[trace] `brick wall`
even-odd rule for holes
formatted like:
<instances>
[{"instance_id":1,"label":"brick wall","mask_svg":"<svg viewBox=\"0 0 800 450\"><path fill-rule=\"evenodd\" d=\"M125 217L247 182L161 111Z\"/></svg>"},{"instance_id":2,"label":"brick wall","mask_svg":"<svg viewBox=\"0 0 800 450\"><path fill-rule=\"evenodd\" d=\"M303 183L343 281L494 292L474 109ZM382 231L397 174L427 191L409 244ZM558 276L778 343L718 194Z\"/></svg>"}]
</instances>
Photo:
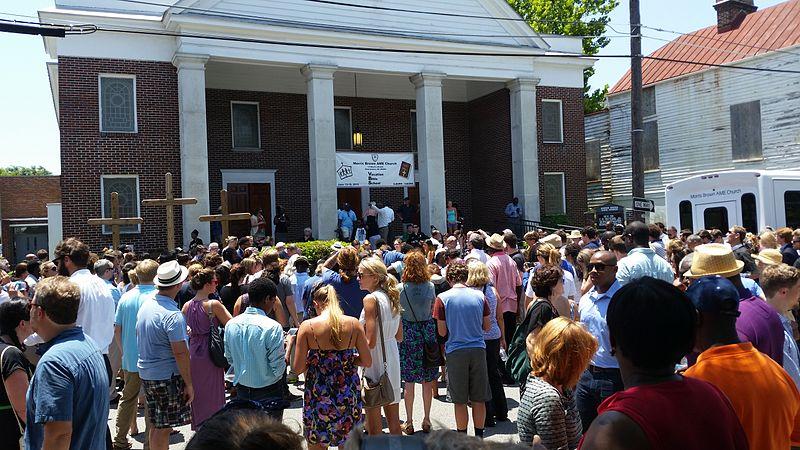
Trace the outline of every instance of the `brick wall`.
<instances>
[{"instance_id":1,"label":"brick wall","mask_svg":"<svg viewBox=\"0 0 800 450\"><path fill-rule=\"evenodd\" d=\"M26 176L24 177L0 177L0 216L3 220L19 218L43 218L47 216L46 203L58 203L61 199L60 176Z\"/></svg>"},{"instance_id":2,"label":"brick wall","mask_svg":"<svg viewBox=\"0 0 800 450\"><path fill-rule=\"evenodd\" d=\"M62 173L61 181L64 235L84 239L94 250L109 244L110 236L102 235L99 228L86 225L86 218L101 216L100 175L127 174L139 175L140 199L163 197L163 175L167 170L173 172L176 195L180 194L180 153L176 70L171 64L163 63L61 57L59 63L60 116ZM221 169L276 169L276 204L285 207L291 219L290 238L299 238L311 217L306 100L305 95L207 89L207 106L209 167L212 212L219 205L218 192L221 187ZM469 227L497 228L495 221L512 195L509 92L504 89L467 103L445 102L443 106L446 198L457 203ZM564 107L564 144L539 143L540 171L565 171L570 219L578 224L586 207L582 90L540 86L536 98L562 99ZM363 151L411 151L410 109L414 109L414 100L403 100L335 97L335 105L352 107L353 126L364 133ZM99 132L98 73L136 74L138 133L132 134ZM262 152L233 152L231 139L230 106L231 100L256 101L260 106ZM140 234L123 235L123 240L147 251L165 247L163 209L142 207L141 214L145 221ZM398 206L403 198L402 188L378 188L372 190L372 198ZM181 216L176 208L176 230L181 231Z\"/></svg>"},{"instance_id":3,"label":"brick wall","mask_svg":"<svg viewBox=\"0 0 800 450\"><path fill-rule=\"evenodd\" d=\"M537 86L537 125L539 148L539 160L540 192L544 193L544 172L564 172L565 183L566 211L571 223L575 225L584 225L586 220L584 214L587 210L586 183L586 166L583 101L583 93L581 88L560 88L545 86ZM542 99L557 99L562 101L563 133L563 143L555 144L544 144L542 138L541 103ZM541 204L543 213L544 200Z\"/></svg>"},{"instance_id":4,"label":"brick wall","mask_svg":"<svg viewBox=\"0 0 800 450\"><path fill-rule=\"evenodd\" d=\"M0 177L0 233L2 237L4 255L13 263L21 259L20 255L16 255L12 238L10 219L47 218L46 203L60 203L61 195L59 176L27 176L25 177ZM20 223L41 223L40 219L31 222L26 221Z\"/></svg>"},{"instance_id":5,"label":"brick wall","mask_svg":"<svg viewBox=\"0 0 800 450\"><path fill-rule=\"evenodd\" d=\"M498 230L504 217L504 208L513 196L513 187L511 157L510 99L508 89L502 89L468 103L469 117L469 156L472 208L474 215L471 220L467 218L467 228L482 228L486 230Z\"/></svg>"},{"instance_id":6,"label":"brick wall","mask_svg":"<svg viewBox=\"0 0 800 450\"><path fill-rule=\"evenodd\" d=\"M162 198L164 194L164 173L169 171L173 174L174 192L180 194L180 162L177 78L175 67L169 63L63 57L59 57L59 119L61 151L61 178L63 235L76 237L84 241L95 251L110 245L111 236L101 234L101 227L86 225L86 219L101 217L101 203L100 180L102 175L139 175L140 199ZM137 133L103 133L99 132L98 77L100 73L132 74L136 76ZM122 243L135 245L138 250L151 250L164 248L166 244L164 210L160 208L142 208L141 216L144 220L139 234L122 234ZM176 242L181 243L182 217L176 207L175 222Z\"/></svg>"}]
</instances>

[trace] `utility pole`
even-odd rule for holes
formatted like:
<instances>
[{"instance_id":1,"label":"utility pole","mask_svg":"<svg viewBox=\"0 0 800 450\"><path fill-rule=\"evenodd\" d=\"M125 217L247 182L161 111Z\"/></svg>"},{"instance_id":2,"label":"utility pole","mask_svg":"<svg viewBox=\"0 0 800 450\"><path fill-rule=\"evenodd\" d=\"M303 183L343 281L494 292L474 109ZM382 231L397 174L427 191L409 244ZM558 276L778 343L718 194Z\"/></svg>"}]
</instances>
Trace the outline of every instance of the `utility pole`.
<instances>
[{"instance_id":1,"label":"utility pole","mask_svg":"<svg viewBox=\"0 0 800 450\"><path fill-rule=\"evenodd\" d=\"M639 0L629 0L630 12L630 24L631 72L631 154L632 176L632 197L644 197L644 183L642 149L643 143L642 79L641 54L641 24ZM640 212L634 211L633 216L634 220L643 220L644 214Z\"/></svg>"}]
</instances>

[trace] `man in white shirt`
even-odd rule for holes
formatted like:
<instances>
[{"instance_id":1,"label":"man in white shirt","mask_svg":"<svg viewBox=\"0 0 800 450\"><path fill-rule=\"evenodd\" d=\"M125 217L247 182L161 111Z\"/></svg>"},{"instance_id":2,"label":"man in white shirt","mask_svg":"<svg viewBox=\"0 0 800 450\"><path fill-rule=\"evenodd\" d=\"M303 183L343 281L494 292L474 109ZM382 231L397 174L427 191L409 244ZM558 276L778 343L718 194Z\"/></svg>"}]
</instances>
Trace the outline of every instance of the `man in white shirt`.
<instances>
[{"instance_id":1,"label":"man in white shirt","mask_svg":"<svg viewBox=\"0 0 800 450\"><path fill-rule=\"evenodd\" d=\"M671 283L674 279L674 273L669 263L663 258L657 255L655 251L650 247L650 232L647 225L638 221L629 224L624 231L623 238L630 249L627 256L617 263L616 279L622 286L635 279L648 276Z\"/></svg>"},{"instance_id":2,"label":"man in white shirt","mask_svg":"<svg viewBox=\"0 0 800 450\"><path fill-rule=\"evenodd\" d=\"M489 261L489 256L484 252L485 244L485 240L486 236L478 233L474 233L471 237L469 241L469 245L471 248L471 250L465 259L476 259L480 261L485 264Z\"/></svg>"},{"instance_id":3,"label":"man in white shirt","mask_svg":"<svg viewBox=\"0 0 800 450\"><path fill-rule=\"evenodd\" d=\"M388 204L384 205L379 204L378 215L377 219L379 230L380 236L384 241L388 241L388 232L390 224L394 221L395 217L394 211Z\"/></svg>"},{"instance_id":4,"label":"man in white shirt","mask_svg":"<svg viewBox=\"0 0 800 450\"><path fill-rule=\"evenodd\" d=\"M86 268L89 260L89 249L87 245L74 238L68 238L57 245L54 253L59 275L69 276L70 280L78 285L81 295L76 325L81 326L85 334L91 337L103 355L112 385L114 384L108 353L109 347L114 337L115 303L107 283L100 278L94 275Z\"/></svg>"}]
</instances>

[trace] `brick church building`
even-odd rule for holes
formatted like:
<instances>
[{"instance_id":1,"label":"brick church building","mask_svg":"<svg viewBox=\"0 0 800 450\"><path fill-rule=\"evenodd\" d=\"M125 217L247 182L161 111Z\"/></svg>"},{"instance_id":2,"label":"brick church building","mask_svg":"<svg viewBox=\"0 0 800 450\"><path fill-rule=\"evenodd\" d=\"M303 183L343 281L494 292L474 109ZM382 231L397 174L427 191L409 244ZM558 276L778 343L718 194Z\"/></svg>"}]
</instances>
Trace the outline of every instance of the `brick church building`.
<instances>
[{"instance_id":1,"label":"brick church building","mask_svg":"<svg viewBox=\"0 0 800 450\"><path fill-rule=\"evenodd\" d=\"M444 228L446 201L456 202L469 227L498 228L506 203L518 196L527 219L566 214L577 224L587 208L582 96L583 70L594 62L581 56L581 39L537 34L502 0L412 0L394 4L365 0L354 0L337 5L301 0L184 0L169 8L131 0L55 0L55 7L40 12L41 22L95 24L93 33L44 38L50 82L61 133L62 235L78 236L94 247L110 243L109 230L86 225L87 219L110 216L110 192L119 192L121 215L143 217L143 224L125 227L122 241L145 251L166 246L164 208L141 207L141 200L164 197L164 172L173 173L175 194L199 200L176 211L176 242L185 244L193 228L208 242L210 225L197 217L218 211L220 189L227 188L232 212L262 211L270 224L279 205L289 216L289 238L301 238L304 227L311 227L316 238L333 237L337 207L346 201L360 212L370 199L396 206L407 196L419 203L422 229ZM403 187L337 187L336 152L413 153L415 184ZM231 228L247 235L247 221Z\"/></svg>"}]
</instances>

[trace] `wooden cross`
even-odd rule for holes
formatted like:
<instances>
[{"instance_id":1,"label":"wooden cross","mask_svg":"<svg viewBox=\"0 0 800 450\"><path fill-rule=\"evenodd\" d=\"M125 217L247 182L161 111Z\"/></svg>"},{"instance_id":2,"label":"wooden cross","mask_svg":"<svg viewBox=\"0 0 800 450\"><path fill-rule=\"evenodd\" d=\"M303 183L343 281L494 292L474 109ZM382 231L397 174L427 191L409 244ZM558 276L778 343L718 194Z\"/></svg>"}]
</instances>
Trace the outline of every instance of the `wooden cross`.
<instances>
[{"instance_id":1,"label":"wooden cross","mask_svg":"<svg viewBox=\"0 0 800 450\"><path fill-rule=\"evenodd\" d=\"M229 235L229 221L244 220L249 220L251 216L250 213L229 213L227 190L224 189L220 191L220 201L222 214L210 215L203 215L199 217L199 220L205 222L221 222L222 226L222 240L226 239Z\"/></svg>"},{"instance_id":2,"label":"wooden cross","mask_svg":"<svg viewBox=\"0 0 800 450\"><path fill-rule=\"evenodd\" d=\"M143 219L139 217L124 218L120 218L119 213L119 197L117 192L111 192L111 218L98 218L88 219L87 223L90 225L107 225L111 226L112 232L112 240L113 250L118 250L120 245L120 226L129 225L135 225L143 223Z\"/></svg>"},{"instance_id":3,"label":"wooden cross","mask_svg":"<svg viewBox=\"0 0 800 450\"><path fill-rule=\"evenodd\" d=\"M174 251L175 247L174 212L174 206L188 205L197 203L197 199L189 197L187 198L174 198L173 191L172 174L168 171L165 175L165 198L161 199L146 199L142 201L142 206L159 206L166 207L167 246L169 251Z\"/></svg>"}]
</instances>

